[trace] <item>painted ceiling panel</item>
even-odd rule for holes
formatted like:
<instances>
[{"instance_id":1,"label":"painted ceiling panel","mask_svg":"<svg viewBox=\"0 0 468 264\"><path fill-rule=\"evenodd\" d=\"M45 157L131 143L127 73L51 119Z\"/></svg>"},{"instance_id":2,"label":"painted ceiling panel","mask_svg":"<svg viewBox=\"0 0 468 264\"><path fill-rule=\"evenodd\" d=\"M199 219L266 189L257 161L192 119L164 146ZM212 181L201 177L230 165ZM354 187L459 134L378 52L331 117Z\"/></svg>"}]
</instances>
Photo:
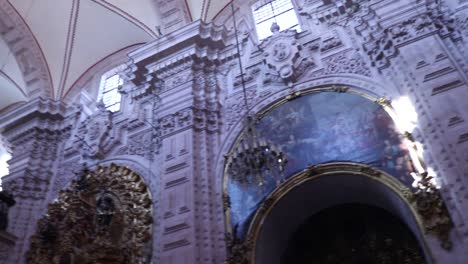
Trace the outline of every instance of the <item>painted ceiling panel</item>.
<instances>
[{"instance_id":1,"label":"painted ceiling panel","mask_svg":"<svg viewBox=\"0 0 468 264\"><path fill-rule=\"evenodd\" d=\"M232 1L224 0L213 0L209 3L211 4L208 6L207 18L206 22L211 22L216 15L224 8Z\"/></svg>"},{"instance_id":2,"label":"painted ceiling panel","mask_svg":"<svg viewBox=\"0 0 468 264\"><path fill-rule=\"evenodd\" d=\"M19 66L14 56L11 52L4 40L0 36L0 72L3 72L4 75L6 75L24 91L26 86ZM2 108L0 105L0 109Z\"/></svg>"},{"instance_id":3,"label":"painted ceiling panel","mask_svg":"<svg viewBox=\"0 0 468 264\"><path fill-rule=\"evenodd\" d=\"M26 101L27 97L26 93L24 92L26 87L22 75L21 71L18 65L14 56L11 52L4 40L0 36L0 111L6 107L14 103L22 101Z\"/></svg>"},{"instance_id":4,"label":"painted ceiling panel","mask_svg":"<svg viewBox=\"0 0 468 264\"><path fill-rule=\"evenodd\" d=\"M26 101L26 98L21 91L8 77L4 75L0 71L0 111L4 108L14 103L22 101Z\"/></svg>"},{"instance_id":5,"label":"painted ceiling panel","mask_svg":"<svg viewBox=\"0 0 468 264\"><path fill-rule=\"evenodd\" d=\"M153 37L139 27L138 27L128 20L103 6L93 1L81 1L80 10L77 21L75 36L68 74L63 95L67 94L65 93L79 77L83 73L94 64L109 55L119 50L134 44L151 41Z\"/></svg>"},{"instance_id":6,"label":"painted ceiling panel","mask_svg":"<svg viewBox=\"0 0 468 264\"><path fill-rule=\"evenodd\" d=\"M34 0L11 0L11 2L29 26L38 42L46 58L53 81L54 88L57 89L59 85L61 73L63 68L63 60L65 52L68 28L73 1L67 1L45 0L38 1ZM50 11L54 9L54 13ZM55 90L53 94L57 94Z\"/></svg>"},{"instance_id":7,"label":"painted ceiling panel","mask_svg":"<svg viewBox=\"0 0 468 264\"><path fill-rule=\"evenodd\" d=\"M135 4L136 0L106 0L108 1L100 0L103 2L108 3L114 6L127 13L133 18L139 21L154 33L155 33L155 27L160 24L159 18L159 14L157 10L156 5L154 0L137 0L138 4Z\"/></svg>"},{"instance_id":8,"label":"painted ceiling panel","mask_svg":"<svg viewBox=\"0 0 468 264\"><path fill-rule=\"evenodd\" d=\"M188 0L187 3L188 7L192 17L193 21L197 20L201 18L202 6L205 1L201 0Z\"/></svg>"},{"instance_id":9,"label":"painted ceiling panel","mask_svg":"<svg viewBox=\"0 0 468 264\"><path fill-rule=\"evenodd\" d=\"M138 43L145 43L154 39L157 35L155 27L161 23L157 6L157 1L152 0L7 0L19 13L38 42L48 66L54 87L54 94L57 99L63 97L70 88L85 71L101 60L117 51ZM0 43L0 59L7 62L2 72L3 76L1 89L0 109L19 100L25 100L25 84L15 59L11 60L5 59L5 55L10 53L1 51L3 43ZM230 1L223 0L173 0L171 1L181 1L176 4L187 5L194 20L200 19L203 11L208 22ZM7 92L3 92L5 88L10 90Z\"/></svg>"}]
</instances>

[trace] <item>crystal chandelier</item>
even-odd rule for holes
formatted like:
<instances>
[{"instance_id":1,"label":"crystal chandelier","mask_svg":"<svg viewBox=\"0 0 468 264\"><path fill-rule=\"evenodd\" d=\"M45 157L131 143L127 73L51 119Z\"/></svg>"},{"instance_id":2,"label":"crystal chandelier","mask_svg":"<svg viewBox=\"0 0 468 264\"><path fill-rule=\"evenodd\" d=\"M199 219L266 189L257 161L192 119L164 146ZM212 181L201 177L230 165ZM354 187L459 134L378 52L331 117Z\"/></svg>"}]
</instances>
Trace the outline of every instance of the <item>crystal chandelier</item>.
<instances>
[{"instance_id":1,"label":"crystal chandelier","mask_svg":"<svg viewBox=\"0 0 468 264\"><path fill-rule=\"evenodd\" d=\"M244 132L243 137L232 152L230 161L228 165L228 173L233 180L243 185L251 185L262 186L266 184L268 176L276 182L277 185L284 180L284 170L287 160L283 152L266 140L258 137L255 131L255 125L252 116L247 116L246 128Z\"/></svg>"},{"instance_id":2,"label":"crystal chandelier","mask_svg":"<svg viewBox=\"0 0 468 264\"><path fill-rule=\"evenodd\" d=\"M259 137L256 132L255 127L255 118L249 115L249 109L247 99L243 69L240 55L240 51L237 27L233 3L231 2L233 20L239 64L246 116L245 125L243 136L231 152L228 159L227 172L231 179L240 184L246 186L257 186L262 187L268 182L268 178L272 178L277 185L284 180L284 170L287 163L287 159L281 150L266 140Z\"/></svg>"}]
</instances>

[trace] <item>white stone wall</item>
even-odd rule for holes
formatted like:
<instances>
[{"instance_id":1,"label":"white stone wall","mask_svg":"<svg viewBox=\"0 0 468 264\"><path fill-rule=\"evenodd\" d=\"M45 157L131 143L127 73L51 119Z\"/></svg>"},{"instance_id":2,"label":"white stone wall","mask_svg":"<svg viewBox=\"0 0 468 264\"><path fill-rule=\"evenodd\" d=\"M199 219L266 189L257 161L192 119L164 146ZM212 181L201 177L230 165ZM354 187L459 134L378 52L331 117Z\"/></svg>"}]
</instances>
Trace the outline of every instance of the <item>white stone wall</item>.
<instances>
[{"instance_id":1,"label":"white stone wall","mask_svg":"<svg viewBox=\"0 0 468 264\"><path fill-rule=\"evenodd\" d=\"M302 90L334 85L358 91L375 98L384 97L394 102L407 96L417 114L416 127L411 132L423 151L424 161L436 176L455 225L452 236L455 247L451 252L443 251L435 240L431 245L436 263L458 263L467 258L468 216L467 166L468 142L468 96L467 17L468 3L448 1L439 6L433 1L352 1L355 5L351 8L337 6L342 1L326 6L319 0L296 0L296 4L303 32L277 33L296 58L278 63L267 54L275 43L271 38L259 43L256 38L248 1L235 1L242 53L237 54L229 7L223 10L212 24L194 22L174 31L167 24L167 34L129 54L125 62L122 110L111 115L90 105L80 106L79 97L67 107L48 100L34 101L1 115L0 127L13 150L10 175L4 178L4 186L17 197L17 204L12 208L10 232L18 236L15 255L8 263L21 263L29 245L29 236L35 232L35 222L61 189L66 187L74 175L73 171L85 163L90 166L108 162L123 164L140 173L151 188L154 203L153 263L181 264L186 263L223 263L226 253L224 240L225 226L222 193L224 158L243 126L241 121L245 112L237 56L242 57L249 105L253 114L279 99ZM284 66L293 74L284 75L278 70ZM88 92L93 83L86 83Z\"/></svg>"}]
</instances>

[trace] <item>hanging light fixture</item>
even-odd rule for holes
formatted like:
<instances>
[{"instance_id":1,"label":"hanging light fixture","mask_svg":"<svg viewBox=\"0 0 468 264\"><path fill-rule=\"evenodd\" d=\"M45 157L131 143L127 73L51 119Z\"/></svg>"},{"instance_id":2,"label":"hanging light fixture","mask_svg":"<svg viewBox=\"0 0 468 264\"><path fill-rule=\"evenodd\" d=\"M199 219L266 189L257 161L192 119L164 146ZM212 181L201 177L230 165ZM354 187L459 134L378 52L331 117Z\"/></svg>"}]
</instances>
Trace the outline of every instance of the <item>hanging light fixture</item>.
<instances>
[{"instance_id":1,"label":"hanging light fixture","mask_svg":"<svg viewBox=\"0 0 468 264\"><path fill-rule=\"evenodd\" d=\"M236 42L243 93L244 101L244 106L246 110L245 127L243 135L241 139L233 149L228 159L227 172L232 180L244 186L263 186L267 183L269 178L275 181L277 185L284 180L284 170L287 163L287 159L281 150L270 142L260 137L256 132L255 126L256 121L255 117L251 116L249 112L243 69L240 55L240 51L237 27L233 2L231 0L231 5Z\"/></svg>"}]
</instances>

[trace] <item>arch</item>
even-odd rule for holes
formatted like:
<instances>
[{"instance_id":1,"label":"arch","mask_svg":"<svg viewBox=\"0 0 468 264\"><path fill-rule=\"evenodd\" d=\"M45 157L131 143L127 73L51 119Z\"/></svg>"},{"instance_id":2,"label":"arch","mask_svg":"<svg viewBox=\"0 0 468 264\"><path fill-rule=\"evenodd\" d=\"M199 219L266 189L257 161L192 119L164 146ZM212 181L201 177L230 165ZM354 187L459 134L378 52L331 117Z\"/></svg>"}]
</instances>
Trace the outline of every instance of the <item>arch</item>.
<instances>
[{"instance_id":1,"label":"arch","mask_svg":"<svg viewBox=\"0 0 468 264\"><path fill-rule=\"evenodd\" d=\"M313 214L336 205L355 202L380 207L393 214L405 223L415 236L424 252L427 264L433 262L431 251L425 239L422 221L412 201L412 192L391 176L384 172L365 165L354 163L329 163L311 167L288 180L268 196L257 211L250 226L246 239L251 245L249 259L250 263L262 264L266 263L273 264L277 263L271 252L281 252L285 237L295 231L300 224ZM288 221L275 222L279 215L286 216L283 210L287 207ZM346 187L346 192L330 192L328 188L333 187ZM309 192L314 191L313 199L309 199L303 195L305 191ZM301 199L302 203L296 204L297 199ZM268 241L267 245L262 243Z\"/></svg>"},{"instance_id":2,"label":"arch","mask_svg":"<svg viewBox=\"0 0 468 264\"><path fill-rule=\"evenodd\" d=\"M264 139L278 146L285 153L286 158L290 160L284 171L285 176L289 177L310 165L334 161L349 161L365 163L380 167L401 180L409 187L413 183L410 174L415 171L409 161L410 153L402 148L402 140L394 129L394 121L389 113L392 110L388 101L377 98L353 87L338 85L324 85L309 89L299 90L274 100L275 95L268 98L269 104L258 103L253 110L258 121L256 125L258 134ZM241 186L235 183L230 184L226 170L224 174L223 190L225 197L231 200L231 209L234 215L232 225L241 225L239 232L244 233L251 214L258 208L257 203L273 190L273 184L267 182L262 191L257 192L255 187L247 186ZM244 132L239 131L231 146L236 146L242 142ZM232 161L232 150L228 150L226 164ZM287 118L293 111L296 118L292 121ZM356 153L356 149L363 149Z\"/></svg>"},{"instance_id":3,"label":"arch","mask_svg":"<svg viewBox=\"0 0 468 264\"><path fill-rule=\"evenodd\" d=\"M390 99L398 95L390 91L393 91L392 87L387 87L367 77L351 74L338 74L336 75L330 75L313 78L307 78L300 81L291 89L285 86L273 92L266 97L258 98L250 104L253 108L249 109L250 114L257 116L283 102L292 99L301 94L306 94L310 92L330 91L337 92L348 92L357 94L376 102L386 98ZM244 123L245 113L242 114L230 131L226 131L226 135L220 150L216 158L215 169L216 175L224 175L225 163L225 155L230 152L236 141L244 128ZM217 177L216 187L223 191L224 177ZM379 103L386 104L389 101L383 100Z\"/></svg>"},{"instance_id":4,"label":"arch","mask_svg":"<svg viewBox=\"0 0 468 264\"><path fill-rule=\"evenodd\" d=\"M303 86L296 86L297 90L292 93L289 89L281 90L271 95L267 98L255 104L251 112L260 123L268 123L268 121L262 122L260 121L270 113L284 106L294 99L301 102L304 107L304 103L309 104L309 102L301 101L302 99L306 99L307 96L312 96L308 98L314 98L315 95L320 98L325 99L323 95L328 94L336 94L332 96L337 98L335 101L344 99L344 102L350 102L354 104L358 101L367 105L363 110L376 111L374 109L383 109L387 114L385 119L396 117L388 112L392 111L391 107L388 101L382 98L375 97L374 91L348 85L338 84L326 84L318 85L312 88L306 89L309 80ZM376 160L357 158L357 160L348 158L342 154L337 156L333 155L325 160L320 159L309 160L305 157L300 158L299 166L291 166L291 163L286 167L285 176L288 177L307 166L306 164L316 164L325 162L329 162L333 160L349 161L351 160L355 162L374 162ZM229 146L231 147L225 151L227 160L223 160L222 166L223 170L226 169L224 161L228 162L232 159L229 158L233 147L241 142L243 135L243 126L241 126L241 122L239 122L230 133L225 141L225 146ZM238 219L233 221L232 226L238 223L242 225L240 229L240 233L244 233L247 226L246 224L249 222L250 214L254 212L254 205L261 200L262 195L253 195L252 199L249 203L250 210L243 210L246 212L237 213ZM225 199L231 199L230 194L231 191L228 186L227 170L219 173L224 176L222 182L222 188ZM377 148L373 148L375 151L370 151L373 159L380 158L383 154L383 145ZM295 156L296 158L302 156L295 150L297 146L287 151L286 156L291 155ZM411 185L409 173L414 171L412 168L403 179L407 185ZM290 143L286 142L283 138L279 139L281 143L283 147L289 146ZM280 143L280 142L276 142L278 139L274 139L269 136L264 135L266 140L271 140L276 144ZM231 201L232 208L235 212L235 208L239 209L235 201ZM261 192L266 194L270 192L272 187L270 186L266 188L268 189ZM372 102L377 103L382 108L372 106ZM346 113L341 117L346 119L350 115ZM322 109L326 112L329 107L326 103L325 105L326 109ZM314 115L321 114L313 110ZM273 128L267 126L267 130L269 131ZM405 156L415 156L410 154L405 154ZM406 160L402 166L406 167ZM249 187L250 193L254 190ZM373 86L374 90L379 86ZM238 188L237 192L243 192ZM232 220L228 217L228 223ZM313 101L317 104L317 99ZM350 153L348 149L345 153ZM368 150L366 156L370 154ZM280 114L279 119L283 118ZM351 118L356 119L354 115ZM380 129L384 129L384 127L379 127ZM384 136L385 139L390 139L385 136ZM302 131L306 131L304 127ZM354 144L354 148L358 145ZM390 173L394 173L393 169ZM412 162L419 161L419 160L415 160ZM351 101L347 100L351 98ZM373 116L376 114L370 114ZM386 128L390 130L390 127ZM393 143L389 144L393 146ZM247 196L243 197L247 199ZM376 151L381 151L377 153ZM395 120L393 120L394 124ZM378 136L379 140L380 136Z\"/></svg>"},{"instance_id":5,"label":"arch","mask_svg":"<svg viewBox=\"0 0 468 264\"><path fill-rule=\"evenodd\" d=\"M285 88L269 94L267 98L262 98L253 103L254 107L250 110L250 114L261 123L262 118L272 112L279 106L303 95L325 92L346 93L357 95L379 104L396 124L396 115L389 101L381 94L388 95L383 87L367 78L341 75L337 77L330 76L307 80L298 84L292 89ZM217 176L217 186L222 186L226 225L227 231L233 240L227 242L228 251L230 255L228 259L232 261L232 257L236 257L234 252L246 252L252 240L244 237L245 229L252 226L250 211L255 215L259 211L263 210L263 206L258 207L257 201L261 203L264 198L257 200L261 195L253 195L248 205L251 210L242 209L248 213L242 213L232 224L230 215L233 204L228 191L227 170L230 158L230 153L235 146L242 141L244 127L244 123L239 120L232 130L228 131L222 150L218 157L216 170L223 178ZM402 193L408 196L406 202L411 199L424 200L424 195L429 195L433 201L439 201L439 206L435 203L430 205L439 208L443 212L440 219L445 219L435 224L439 226L434 229L429 228L424 230L438 237L442 247L448 249L452 246L448 235L452 227L451 220L438 192L434 186L429 183L425 166L417 151L416 145L410 134L400 130L406 142L410 144L413 152L412 159L413 163L419 163L417 170L413 169L404 174L409 176L409 172L414 171L414 177L422 174L423 184L429 184L421 187L423 191L416 189L409 191L410 183ZM415 233L421 233L421 221L418 217L424 217L424 224L426 228L429 222L440 216L425 214L419 203L416 207L407 207L412 210L410 215L417 216L418 229L413 228ZM314 162L308 164L323 164L328 162L347 161L368 163L364 161L343 158L333 160ZM266 193L271 194L275 187L269 186ZM291 174L287 174L293 181L297 170ZM388 177L395 176L393 172L389 172L385 169ZM414 213L414 208L418 209L418 214ZM247 196L238 196L247 200ZM256 189L249 187L249 192ZM243 192L240 187L236 192ZM236 229L232 230L234 223ZM433 232L436 228L440 231ZM429 191L424 191L427 187ZM371 165L362 165L368 167Z\"/></svg>"},{"instance_id":6,"label":"arch","mask_svg":"<svg viewBox=\"0 0 468 264\"><path fill-rule=\"evenodd\" d=\"M148 160L142 157L133 155L119 155L121 156L110 157L103 160L99 162L98 166L109 166L114 164L120 166L125 167L138 174L143 180L150 190L153 197L157 196L157 191L155 188L158 182L154 182L154 179L158 179L157 174L150 170L146 164L148 163Z\"/></svg>"},{"instance_id":7,"label":"arch","mask_svg":"<svg viewBox=\"0 0 468 264\"><path fill-rule=\"evenodd\" d=\"M138 174L125 167L112 164L108 166L98 166L94 171L84 171L80 177L72 182L70 188L61 191L58 199L49 205L47 214L39 220L36 234L31 237L31 247L28 253L28 263L59 263L64 258L70 263L150 263L152 248L152 239L153 205L151 194L143 180Z\"/></svg>"},{"instance_id":8,"label":"arch","mask_svg":"<svg viewBox=\"0 0 468 264\"><path fill-rule=\"evenodd\" d=\"M42 50L38 42L27 24L18 12L9 1L0 1L0 34L5 40L15 59L20 67L23 78L26 84L26 89L28 100L39 97L54 98L54 92L49 67Z\"/></svg>"}]
</instances>

